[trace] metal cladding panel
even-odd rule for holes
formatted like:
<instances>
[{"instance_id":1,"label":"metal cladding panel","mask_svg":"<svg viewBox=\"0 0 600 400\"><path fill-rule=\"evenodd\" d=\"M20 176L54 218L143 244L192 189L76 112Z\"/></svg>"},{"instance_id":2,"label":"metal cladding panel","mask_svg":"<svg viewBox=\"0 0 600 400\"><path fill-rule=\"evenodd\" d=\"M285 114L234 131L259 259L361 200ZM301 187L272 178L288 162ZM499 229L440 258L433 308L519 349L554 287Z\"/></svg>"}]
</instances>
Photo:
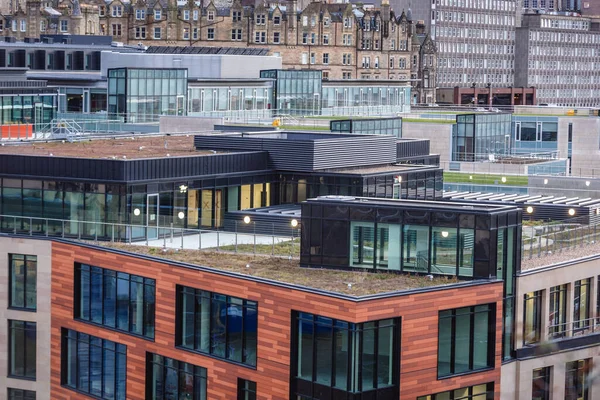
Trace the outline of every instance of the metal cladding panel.
<instances>
[{"instance_id":1,"label":"metal cladding panel","mask_svg":"<svg viewBox=\"0 0 600 400\"><path fill-rule=\"evenodd\" d=\"M198 135L194 137L194 146L198 149L225 150L263 150L262 139L231 136L218 136Z\"/></svg>"},{"instance_id":2,"label":"metal cladding panel","mask_svg":"<svg viewBox=\"0 0 600 400\"><path fill-rule=\"evenodd\" d=\"M316 141L315 145L313 165L313 170L362 166L371 165L391 164L396 162L396 147L395 145L396 137L384 135L377 136L360 136L336 140Z\"/></svg>"},{"instance_id":3,"label":"metal cladding panel","mask_svg":"<svg viewBox=\"0 0 600 400\"><path fill-rule=\"evenodd\" d=\"M115 181L123 181L123 167L120 161L116 160L110 160L88 159L42 156L2 155L0 158L0 174L6 176L14 175L16 178L33 177L45 179L96 180Z\"/></svg>"},{"instance_id":4,"label":"metal cladding panel","mask_svg":"<svg viewBox=\"0 0 600 400\"><path fill-rule=\"evenodd\" d=\"M430 140L411 140L409 141L399 141L396 143L397 153L397 158L420 156L430 155Z\"/></svg>"}]
</instances>

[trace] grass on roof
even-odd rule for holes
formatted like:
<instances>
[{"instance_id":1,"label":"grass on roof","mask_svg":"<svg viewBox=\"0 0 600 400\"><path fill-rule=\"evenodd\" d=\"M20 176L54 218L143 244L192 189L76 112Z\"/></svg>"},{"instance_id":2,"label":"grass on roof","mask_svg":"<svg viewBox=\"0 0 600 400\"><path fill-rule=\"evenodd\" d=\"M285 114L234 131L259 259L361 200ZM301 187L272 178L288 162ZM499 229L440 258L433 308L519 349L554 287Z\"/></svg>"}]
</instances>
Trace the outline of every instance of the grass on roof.
<instances>
[{"instance_id":1,"label":"grass on roof","mask_svg":"<svg viewBox=\"0 0 600 400\"><path fill-rule=\"evenodd\" d=\"M101 242L100 245L125 251L208 267L257 277L339 293L358 296L458 283L458 279L454 277L436 277L432 280L424 276L382 272L349 271L309 268L301 268L297 259L290 260L289 257L278 257L259 255L249 255L210 251L188 250L165 250L158 248L118 243Z\"/></svg>"},{"instance_id":2,"label":"grass on roof","mask_svg":"<svg viewBox=\"0 0 600 400\"><path fill-rule=\"evenodd\" d=\"M528 176L505 175L493 174L480 174L472 173L450 172L444 171L443 176L444 182L449 183L464 183L488 185L520 186L528 186ZM506 182L502 183L502 177L506 177Z\"/></svg>"}]
</instances>

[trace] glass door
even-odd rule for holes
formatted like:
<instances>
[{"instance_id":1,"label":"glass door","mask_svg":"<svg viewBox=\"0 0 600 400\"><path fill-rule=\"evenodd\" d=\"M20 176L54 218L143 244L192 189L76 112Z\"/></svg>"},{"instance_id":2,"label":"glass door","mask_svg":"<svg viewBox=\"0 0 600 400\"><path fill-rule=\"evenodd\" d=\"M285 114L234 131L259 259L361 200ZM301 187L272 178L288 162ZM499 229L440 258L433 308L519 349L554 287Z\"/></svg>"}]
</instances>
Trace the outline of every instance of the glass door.
<instances>
[{"instance_id":1,"label":"glass door","mask_svg":"<svg viewBox=\"0 0 600 400\"><path fill-rule=\"evenodd\" d=\"M147 197L147 217L146 221L147 233L147 239L149 240L158 239L158 232L159 220L158 216L159 204L159 199L158 194L149 194Z\"/></svg>"}]
</instances>

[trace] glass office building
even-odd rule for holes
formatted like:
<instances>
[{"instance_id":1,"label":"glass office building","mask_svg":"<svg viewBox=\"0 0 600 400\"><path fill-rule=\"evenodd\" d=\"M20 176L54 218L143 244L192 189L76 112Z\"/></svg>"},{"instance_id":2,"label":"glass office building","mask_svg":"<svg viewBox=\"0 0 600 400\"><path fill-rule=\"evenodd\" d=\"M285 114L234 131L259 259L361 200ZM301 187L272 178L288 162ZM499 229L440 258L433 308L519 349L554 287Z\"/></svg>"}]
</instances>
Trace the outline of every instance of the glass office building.
<instances>
[{"instance_id":1,"label":"glass office building","mask_svg":"<svg viewBox=\"0 0 600 400\"><path fill-rule=\"evenodd\" d=\"M239 114L242 115L252 115L265 118L272 116L270 110L272 106L273 82L269 80L258 80L237 84L233 82L202 82L203 86L199 86L195 81L193 86L188 87L188 116L226 116Z\"/></svg>"},{"instance_id":2,"label":"glass office building","mask_svg":"<svg viewBox=\"0 0 600 400\"><path fill-rule=\"evenodd\" d=\"M489 161L492 156L510 154L511 114L497 113L487 113L485 114L468 114L456 116L456 125L453 131L452 161L465 161L469 162L478 161Z\"/></svg>"},{"instance_id":3,"label":"glass office building","mask_svg":"<svg viewBox=\"0 0 600 400\"><path fill-rule=\"evenodd\" d=\"M376 81L364 81L360 82L344 81L331 81L324 83L322 93L322 111L323 115L374 115L385 112L410 112L410 98L411 88L390 81L385 83L380 83Z\"/></svg>"},{"instance_id":4,"label":"glass office building","mask_svg":"<svg viewBox=\"0 0 600 400\"><path fill-rule=\"evenodd\" d=\"M185 115L187 100L187 69L152 69L119 68L108 70L108 111L112 118L124 117L125 122L150 122L157 121L160 115Z\"/></svg>"},{"instance_id":5,"label":"glass office building","mask_svg":"<svg viewBox=\"0 0 600 400\"><path fill-rule=\"evenodd\" d=\"M274 107L278 112L296 115L320 115L321 105L322 72L319 70L264 70L259 73L261 78L275 79L272 96Z\"/></svg>"}]
</instances>

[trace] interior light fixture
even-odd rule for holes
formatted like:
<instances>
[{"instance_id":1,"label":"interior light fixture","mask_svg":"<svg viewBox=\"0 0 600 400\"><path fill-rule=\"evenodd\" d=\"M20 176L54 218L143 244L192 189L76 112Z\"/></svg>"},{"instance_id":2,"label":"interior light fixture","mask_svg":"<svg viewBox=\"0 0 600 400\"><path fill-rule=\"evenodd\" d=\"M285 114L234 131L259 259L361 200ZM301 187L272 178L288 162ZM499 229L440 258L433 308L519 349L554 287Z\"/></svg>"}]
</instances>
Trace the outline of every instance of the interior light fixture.
<instances>
[{"instance_id":1,"label":"interior light fixture","mask_svg":"<svg viewBox=\"0 0 600 400\"><path fill-rule=\"evenodd\" d=\"M244 223L249 224L251 221L250 217L248 216L244 216L243 221Z\"/></svg>"},{"instance_id":2,"label":"interior light fixture","mask_svg":"<svg viewBox=\"0 0 600 400\"><path fill-rule=\"evenodd\" d=\"M141 212L139 208L135 208L133 212L135 216L139 216Z\"/></svg>"},{"instance_id":3,"label":"interior light fixture","mask_svg":"<svg viewBox=\"0 0 600 400\"><path fill-rule=\"evenodd\" d=\"M442 237L447 238L449 236L449 232L447 231L442 231L441 233Z\"/></svg>"}]
</instances>

